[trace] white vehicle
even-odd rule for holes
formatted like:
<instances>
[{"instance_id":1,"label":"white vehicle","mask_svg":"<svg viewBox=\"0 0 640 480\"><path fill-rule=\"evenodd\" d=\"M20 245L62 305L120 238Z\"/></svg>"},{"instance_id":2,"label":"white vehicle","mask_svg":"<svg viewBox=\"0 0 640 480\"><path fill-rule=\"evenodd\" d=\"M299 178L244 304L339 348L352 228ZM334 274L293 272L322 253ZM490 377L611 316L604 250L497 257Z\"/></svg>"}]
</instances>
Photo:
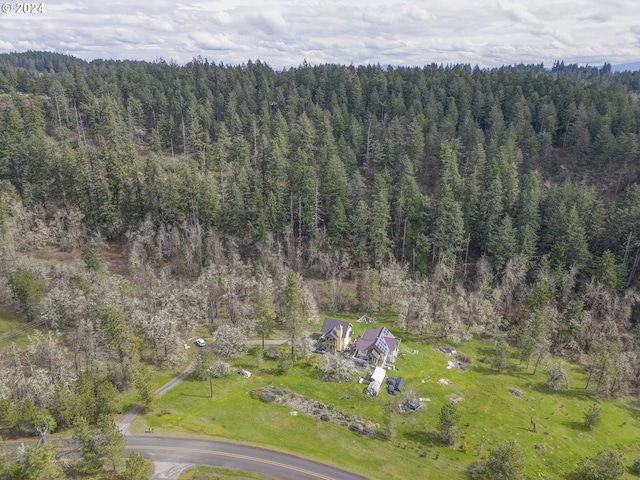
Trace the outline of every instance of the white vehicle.
<instances>
[{"instance_id":1,"label":"white vehicle","mask_svg":"<svg viewBox=\"0 0 640 480\"><path fill-rule=\"evenodd\" d=\"M197 338L194 343L198 346L200 347L204 347L206 345L203 339L201 338Z\"/></svg>"}]
</instances>

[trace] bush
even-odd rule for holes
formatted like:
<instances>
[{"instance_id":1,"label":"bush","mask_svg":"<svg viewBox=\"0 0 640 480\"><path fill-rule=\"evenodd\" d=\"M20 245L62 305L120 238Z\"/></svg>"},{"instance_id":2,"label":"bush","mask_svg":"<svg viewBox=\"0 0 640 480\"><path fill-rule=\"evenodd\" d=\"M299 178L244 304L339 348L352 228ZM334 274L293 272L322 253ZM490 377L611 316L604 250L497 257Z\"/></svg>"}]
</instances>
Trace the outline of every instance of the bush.
<instances>
[{"instance_id":1,"label":"bush","mask_svg":"<svg viewBox=\"0 0 640 480\"><path fill-rule=\"evenodd\" d=\"M600 453L594 458L588 458L582 461L573 477L583 480L617 480L624 474L624 466L621 454L613 450L605 450Z\"/></svg>"},{"instance_id":2,"label":"bush","mask_svg":"<svg viewBox=\"0 0 640 480\"><path fill-rule=\"evenodd\" d=\"M568 376L562 364L560 363L556 363L545 373L547 377L547 387L551 390L557 391L569 388L569 383Z\"/></svg>"},{"instance_id":3,"label":"bush","mask_svg":"<svg viewBox=\"0 0 640 480\"><path fill-rule=\"evenodd\" d=\"M206 349L199 349L194 360L194 366L191 375L195 380L202 381L208 379L208 369L212 367L213 363L213 356L210 350Z\"/></svg>"},{"instance_id":4,"label":"bush","mask_svg":"<svg viewBox=\"0 0 640 480\"><path fill-rule=\"evenodd\" d=\"M293 365L293 361L291 357L288 355L283 355L279 357L278 362L278 368L280 372L285 373L289 371Z\"/></svg>"},{"instance_id":5,"label":"bush","mask_svg":"<svg viewBox=\"0 0 640 480\"><path fill-rule=\"evenodd\" d=\"M498 445L490 451L485 467L485 472L482 478L495 479L505 479L516 480L525 479L524 474L525 462L523 452L515 442L506 442Z\"/></svg>"},{"instance_id":6,"label":"bush","mask_svg":"<svg viewBox=\"0 0 640 480\"><path fill-rule=\"evenodd\" d=\"M270 348L265 349L263 353L265 357L274 360L280 358L282 354L281 350L275 347L268 347Z\"/></svg>"},{"instance_id":7,"label":"bush","mask_svg":"<svg viewBox=\"0 0 640 480\"><path fill-rule=\"evenodd\" d=\"M217 360L212 372L213 377L217 378L221 378L229 375L232 373L232 369L231 365L227 363L220 360Z\"/></svg>"},{"instance_id":8,"label":"bush","mask_svg":"<svg viewBox=\"0 0 640 480\"><path fill-rule=\"evenodd\" d=\"M639 457L635 459L633 464L632 469L634 473L640 475L640 457Z\"/></svg>"},{"instance_id":9,"label":"bush","mask_svg":"<svg viewBox=\"0 0 640 480\"><path fill-rule=\"evenodd\" d=\"M601 418L601 409L599 404L595 403L589 409L585 411L584 416L584 423L586 428L591 429L599 425Z\"/></svg>"},{"instance_id":10,"label":"bush","mask_svg":"<svg viewBox=\"0 0 640 480\"><path fill-rule=\"evenodd\" d=\"M473 480L485 478L484 477L486 470L485 462L480 461L476 461L467 468L466 473L469 478Z\"/></svg>"}]
</instances>

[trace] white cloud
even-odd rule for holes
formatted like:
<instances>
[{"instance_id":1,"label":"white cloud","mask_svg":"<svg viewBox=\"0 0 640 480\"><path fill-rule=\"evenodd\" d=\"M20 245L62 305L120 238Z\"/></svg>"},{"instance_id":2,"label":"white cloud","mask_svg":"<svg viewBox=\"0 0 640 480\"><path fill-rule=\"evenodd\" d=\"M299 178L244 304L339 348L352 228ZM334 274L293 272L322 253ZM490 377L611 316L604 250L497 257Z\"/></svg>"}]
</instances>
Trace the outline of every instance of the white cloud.
<instances>
[{"instance_id":1,"label":"white cloud","mask_svg":"<svg viewBox=\"0 0 640 480\"><path fill-rule=\"evenodd\" d=\"M234 47L234 44L226 35L214 34L206 32L193 32L190 36L197 48L204 50L212 50L229 49Z\"/></svg>"},{"instance_id":2,"label":"white cloud","mask_svg":"<svg viewBox=\"0 0 640 480\"><path fill-rule=\"evenodd\" d=\"M249 15L249 20L252 25L262 30L263 32L271 35L283 32L287 25L285 21L279 13L274 11L267 11L265 12L261 12Z\"/></svg>"},{"instance_id":3,"label":"white cloud","mask_svg":"<svg viewBox=\"0 0 640 480\"><path fill-rule=\"evenodd\" d=\"M0 14L0 51L35 49L53 50L86 58L128 58L153 60L159 57L184 63L201 54L213 61L235 64L258 58L277 68L299 65L305 57L311 63L368 63L422 65L433 63L467 63L490 66L514 63L551 63L557 59L595 65L605 63L628 63L640 60L640 11L632 0L612 0L605 2L593 0L496 0L481 2L466 0L429 1L425 0L271 0L267 4L262 0L152 0L120 0L96 3L87 0L76 2L49 0L44 15L24 17Z\"/></svg>"},{"instance_id":4,"label":"white cloud","mask_svg":"<svg viewBox=\"0 0 640 480\"><path fill-rule=\"evenodd\" d=\"M527 7L521 3L509 2L501 1L499 4L500 8L508 18L516 22L531 25L537 25L541 23L539 19L527 9Z\"/></svg>"}]
</instances>

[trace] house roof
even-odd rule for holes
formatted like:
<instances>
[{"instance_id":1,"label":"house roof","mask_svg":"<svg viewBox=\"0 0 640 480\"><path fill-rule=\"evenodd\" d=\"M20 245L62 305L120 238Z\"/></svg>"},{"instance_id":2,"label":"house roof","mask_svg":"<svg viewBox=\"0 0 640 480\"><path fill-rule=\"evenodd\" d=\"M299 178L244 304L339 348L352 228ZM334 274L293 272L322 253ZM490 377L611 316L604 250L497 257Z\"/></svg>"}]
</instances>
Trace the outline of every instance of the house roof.
<instances>
[{"instance_id":1,"label":"house roof","mask_svg":"<svg viewBox=\"0 0 640 480\"><path fill-rule=\"evenodd\" d=\"M339 320L330 318L325 318L322 326L321 333L325 335L333 334L333 336L337 337L336 333L339 329L337 327L342 325L342 338L346 338L352 326L349 322Z\"/></svg>"},{"instance_id":2,"label":"house roof","mask_svg":"<svg viewBox=\"0 0 640 480\"><path fill-rule=\"evenodd\" d=\"M360 351L368 351L375 347L376 350L386 355L396 350L398 346L399 342L385 326L377 329L367 329L357 341L356 344L356 349Z\"/></svg>"},{"instance_id":3,"label":"house roof","mask_svg":"<svg viewBox=\"0 0 640 480\"><path fill-rule=\"evenodd\" d=\"M371 346L373 346L375 342L373 340L367 339L361 337L357 340L356 345L356 350L360 351L364 351L368 350Z\"/></svg>"},{"instance_id":4,"label":"house roof","mask_svg":"<svg viewBox=\"0 0 640 480\"><path fill-rule=\"evenodd\" d=\"M393 338L386 337L386 339L385 339L390 351L395 351L397 348L399 343L397 339L395 337Z\"/></svg>"}]
</instances>

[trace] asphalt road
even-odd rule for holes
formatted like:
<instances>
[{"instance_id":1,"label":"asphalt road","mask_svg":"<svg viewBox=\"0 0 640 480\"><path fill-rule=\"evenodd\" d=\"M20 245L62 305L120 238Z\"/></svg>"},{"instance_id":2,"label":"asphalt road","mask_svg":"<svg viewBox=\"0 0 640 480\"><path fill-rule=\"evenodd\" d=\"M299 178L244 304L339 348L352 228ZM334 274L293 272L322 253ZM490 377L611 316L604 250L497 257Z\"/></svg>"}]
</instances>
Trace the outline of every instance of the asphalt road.
<instances>
[{"instance_id":1,"label":"asphalt road","mask_svg":"<svg viewBox=\"0 0 640 480\"><path fill-rule=\"evenodd\" d=\"M256 472L284 480L362 480L366 478L325 464L301 458L296 456L235 443L192 439L180 437L146 434L144 435L127 435L127 448L134 450L154 463L168 463L176 465L204 465L237 470ZM159 478L154 470L154 478Z\"/></svg>"}]
</instances>

